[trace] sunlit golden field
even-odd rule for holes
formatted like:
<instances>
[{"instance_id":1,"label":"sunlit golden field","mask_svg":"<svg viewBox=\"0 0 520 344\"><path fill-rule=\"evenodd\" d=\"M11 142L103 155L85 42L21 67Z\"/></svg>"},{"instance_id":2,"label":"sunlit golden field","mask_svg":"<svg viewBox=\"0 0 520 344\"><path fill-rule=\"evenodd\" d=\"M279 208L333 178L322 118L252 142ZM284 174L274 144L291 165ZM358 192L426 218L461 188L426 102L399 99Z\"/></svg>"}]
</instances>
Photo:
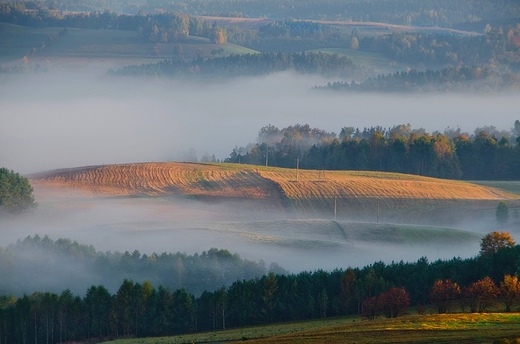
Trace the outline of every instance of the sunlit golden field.
<instances>
[{"instance_id":1,"label":"sunlit golden field","mask_svg":"<svg viewBox=\"0 0 520 344\"><path fill-rule=\"evenodd\" d=\"M295 200L345 198L413 199L446 200L496 200L518 198L518 196L491 188L463 182L391 173L340 171L315 171L303 170L297 171L289 169L227 164L155 163L96 166L60 170L33 176L33 182L56 186L66 186L88 191L100 195L104 194L119 195L147 195L154 196L172 194L254 198L265 198L272 197L276 194Z\"/></svg>"},{"instance_id":2,"label":"sunlit golden field","mask_svg":"<svg viewBox=\"0 0 520 344\"><path fill-rule=\"evenodd\" d=\"M93 196L114 196L185 197L208 201L240 201L243 207L250 206L252 211L263 208L274 209L303 218L332 218L336 208L337 220L401 223L432 224L439 226L451 226L456 220L484 215L493 216L497 202L505 199L513 205L520 197L516 194L490 187L464 182L392 173L353 171L328 171L300 170L233 164L200 164L167 162L80 167L47 172L32 176L31 181L37 191L43 188L57 192L63 191Z\"/></svg>"},{"instance_id":3,"label":"sunlit golden field","mask_svg":"<svg viewBox=\"0 0 520 344\"><path fill-rule=\"evenodd\" d=\"M513 340L520 337L520 313L489 313L479 314L475 313L465 314L459 314L409 315L393 319L379 318L375 320L363 320L357 317L336 318L295 323L279 324L214 332L168 337L119 340L109 343L128 344L145 344L229 342L266 343L436 343L492 343L496 340L503 339Z\"/></svg>"}]
</instances>

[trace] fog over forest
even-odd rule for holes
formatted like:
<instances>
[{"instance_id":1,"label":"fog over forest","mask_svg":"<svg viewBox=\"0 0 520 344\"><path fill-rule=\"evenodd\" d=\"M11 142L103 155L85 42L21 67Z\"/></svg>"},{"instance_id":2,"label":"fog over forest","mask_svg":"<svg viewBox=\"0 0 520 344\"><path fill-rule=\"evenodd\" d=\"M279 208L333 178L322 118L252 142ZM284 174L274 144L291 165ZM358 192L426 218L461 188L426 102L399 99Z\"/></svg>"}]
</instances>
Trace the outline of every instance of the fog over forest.
<instances>
[{"instance_id":1,"label":"fog over forest","mask_svg":"<svg viewBox=\"0 0 520 344\"><path fill-rule=\"evenodd\" d=\"M286 73L254 78L244 78L218 83L203 84L195 82L158 79L112 78L102 76L107 67L95 65L76 70L55 70L51 73L12 76L0 83L0 146L9 148L0 150L0 161L6 166L24 174L59 168L100 164L153 161L186 160L190 148L195 149L199 158L206 153L222 160L228 157L233 147L244 145L256 138L259 129L268 124L283 127L296 124L305 124L338 134L343 126L363 127L378 126L388 127L409 123L415 128L423 128L430 132L459 127L464 131L472 133L477 126L494 125L500 130L509 130L518 116L520 98L514 95L500 94L481 95L457 94L386 95L348 94L310 91L311 86L324 84L328 81L316 76L303 76Z\"/></svg>"}]
</instances>

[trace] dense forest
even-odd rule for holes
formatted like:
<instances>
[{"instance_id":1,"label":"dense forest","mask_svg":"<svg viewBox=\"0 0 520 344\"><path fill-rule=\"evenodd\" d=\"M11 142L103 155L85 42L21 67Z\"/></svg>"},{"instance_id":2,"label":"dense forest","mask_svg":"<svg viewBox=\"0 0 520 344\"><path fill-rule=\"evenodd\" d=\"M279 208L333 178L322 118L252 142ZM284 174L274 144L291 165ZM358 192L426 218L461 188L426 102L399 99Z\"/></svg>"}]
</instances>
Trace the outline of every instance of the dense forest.
<instances>
[{"instance_id":1,"label":"dense forest","mask_svg":"<svg viewBox=\"0 0 520 344\"><path fill-rule=\"evenodd\" d=\"M132 252L97 252L93 246L82 245L68 239L51 240L48 236L37 236L27 238L5 248L0 248L0 287L0 294L19 293L34 289L33 284L46 286L47 291L58 291L55 286L64 285L74 292L83 291L87 284L103 284L109 291L115 291L124 278L139 280L145 279L156 285L177 289L182 288L195 295L199 295L204 291L213 291L223 286L227 286L237 280L256 278L270 271L281 273L286 272L276 264L266 267L264 262L255 262L243 259L238 255L225 250L213 248L200 254L188 255L184 253L154 253L150 255L142 254L136 250Z\"/></svg>"},{"instance_id":2,"label":"dense forest","mask_svg":"<svg viewBox=\"0 0 520 344\"><path fill-rule=\"evenodd\" d=\"M264 165L268 153L268 165L295 169L298 158L300 168L306 169L347 170L364 170L406 173L452 179L479 180L514 180L520 178L520 145L518 139L520 135L520 121L516 120L510 132L498 130L493 126L476 129L474 134L462 133L460 129L447 128L444 133L428 133L423 129L414 130L410 125L398 125L391 128L375 127L361 129L350 127L343 127L338 135L305 125L296 125L281 129L271 125L261 128L256 143L233 150L226 162Z\"/></svg>"},{"instance_id":3,"label":"dense forest","mask_svg":"<svg viewBox=\"0 0 520 344\"><path fill-rule=\"evenodd\" d=\"M0 297L0 335L4 343L51 343L130 336L138 337L167 335L253 325L355 314L371 319L381 314L387 317L396 317L414 305L419 313L426 311L426 305L432 305L440 313L455 311L483 312L493 307L509 311L517 309L520 299L520 285L516 276L520 271L520 246L515 246L506 233L492 233L483 238L481 254L473 258L429 262L424 257L413 263L400 262L388 264L377 262L363 268L349 268L345 270L303 272L296 274L279 274L271 273L252 279L238 279L232 285L211 292L206 290L196 298L183 288L156 286L148 281L136 282L126 279L120 285L116 293L110 293L104 285L92 285L82 297L66 289L62 293L38 292L17 298L7 295ZM483 245L487 241L492 245Z\"/></svg>"},{"instance_id":4,"label":"dense forest","mask_svg":"<svg viewBox=\"0 0 520 344\"><path fill-rule=\"evenodd\" d=\"M305 74L318 74L328 77L354 77L363 73L362 69L354 64L347 57L336 54L316 53L304 53L265 53L233 55L208 59L200 57L190 62L183 61L167 60L161 62L136 66L128 66L108 72L112 75L150 76L175 78L190 76L216 77L223 78L241 76L264 75L277 72L290 71Z\"/></svg>"},{"instance_id":5,"label":"dense forest","mask_svg":"<svg viewBox=\"0 0 520 344\"><path fill-rule=\"evenodd\" d=\"M369 78L359 83L354 82L337 82L329 83L325 86L318 86L313 88L320 90L336 90L358 92L378 92L389 93L412 92L451 92L456 91L485 93L520 89L520 75L512 73L499 74L491 71L492 70L473 67L449 67L437 71L431 70L422 71L412 70L405 72L397 72L393 74L381 75L375 78Z\"/></svg>"}]
</instances>

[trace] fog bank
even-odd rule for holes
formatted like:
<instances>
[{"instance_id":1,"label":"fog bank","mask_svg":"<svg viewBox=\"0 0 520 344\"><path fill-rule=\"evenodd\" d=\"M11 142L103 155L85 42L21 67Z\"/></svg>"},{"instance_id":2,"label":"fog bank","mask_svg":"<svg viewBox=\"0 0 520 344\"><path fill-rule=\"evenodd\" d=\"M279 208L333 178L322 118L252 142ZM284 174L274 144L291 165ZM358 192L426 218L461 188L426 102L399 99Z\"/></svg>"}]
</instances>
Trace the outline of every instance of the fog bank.
<instances>
[{"instance_id":1,"label":"fog bank","mask_svg":"<svg viewBox=\"0 0 520 344\"><path fill-rule=\"evenodd\" d=\"M0 152L0 161L3 166L25 174L51 169L77 166L131 162L183 160L189 148L196 149L199 158L206 153L215 155L217 159L226 159L234 146L242 146L255 140L259 129L270 123L280 128L299 123L338 133L343 126L364 127L380 125L384 127L409 123L415 128L423 127L430 132L460 126L463 131L473 132L476 127L492 125L508 131L518 117L520 98L515 95L455 95L451 94L391 95L327 93L309 91L310 87L327 83L322 78L296 75L287 73L255 78L245 78L219 83L204 84L169 80L128 78L114 79L102 76L104 69L91 66L83 70L24 75L4 80L0 85L0 144L3 148Z\"/></svg>"}]
</instances>

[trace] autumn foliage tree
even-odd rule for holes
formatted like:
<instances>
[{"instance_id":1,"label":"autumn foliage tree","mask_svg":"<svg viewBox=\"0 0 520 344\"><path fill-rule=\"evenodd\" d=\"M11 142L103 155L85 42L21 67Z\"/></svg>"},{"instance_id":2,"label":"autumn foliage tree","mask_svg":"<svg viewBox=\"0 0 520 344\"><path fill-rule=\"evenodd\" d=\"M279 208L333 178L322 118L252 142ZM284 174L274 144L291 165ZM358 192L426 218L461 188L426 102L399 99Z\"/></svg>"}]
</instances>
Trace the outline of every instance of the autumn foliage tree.
<instances>
[{"instance_id":1,"label":"autumn foliage tree","mask_svg":"<svg viewBox=\"0 0 520 344\"><path fill-rule=\"evenodd\" d=\"M506 274L500 284L500 293L503 304L504 303L506 312L511 312L512 307L516 304L520 302L520 283L517 276L513 276Z\"/></svg>"},{"instance_id":2,"label":"autumn foliage tree","mask_svg":"<svg viewBox=\"0 0 520 344\"><path fill-rule=\"evenodd\" d=\"M481 239L480 250L480 255L492 254L503 248L510 248L516 245L509 232L499 232L495 231L486 235Z\"/></svg>"},{"instance_id":3,"label":"autumn foliage tree","mask_svg":"<svg viewBox=\"0 0 520 344\"><path fill-rule=\"evenodd\" d=\"M221 44L225 43L227 38L224 29L223 29L219 27L215 27L212 31L210 36L210 40L214 42L216 44Z\"/></svg>"},{"instance_id":4,"label":"autumn foliage tree","mask_svg":"<svg viewBox=\"0 0 520 344\"><path fill-rule=\"evenodd\" d=\"M379 296L378 302L384 315L388 318L394 318L398 316L403 314L408 308L410 304L410 298L408 292L402 287L398 288L394 287Z\"/></svg>"},{"instance_id":5,"label":"autumn foliage tree","mask_svg":"<svg viewBox=\"0 0 520 344\"><path fill-rule=\"evenodd\" d=\"M484 312L495 303L500 291L496 285L490 277L486 277L482 279L475 282L466 288L464 293L469 305L471 312L477 312L482 313Z\"/></svg>"},{"instance_id":6,"label":"autumn foliage tree","mask_svg":"<svg viewBox=\"0 0 520 344\"><path fill-rule=\"evenodd\" d=\"M460 286L456 283L448 279L442 280L438 279L434 284L430 293L430 298L431 302L437 306L439 314L446 313L450 312L454 302L460 297L461 293Z\"/></svg>"}]
</instances>

